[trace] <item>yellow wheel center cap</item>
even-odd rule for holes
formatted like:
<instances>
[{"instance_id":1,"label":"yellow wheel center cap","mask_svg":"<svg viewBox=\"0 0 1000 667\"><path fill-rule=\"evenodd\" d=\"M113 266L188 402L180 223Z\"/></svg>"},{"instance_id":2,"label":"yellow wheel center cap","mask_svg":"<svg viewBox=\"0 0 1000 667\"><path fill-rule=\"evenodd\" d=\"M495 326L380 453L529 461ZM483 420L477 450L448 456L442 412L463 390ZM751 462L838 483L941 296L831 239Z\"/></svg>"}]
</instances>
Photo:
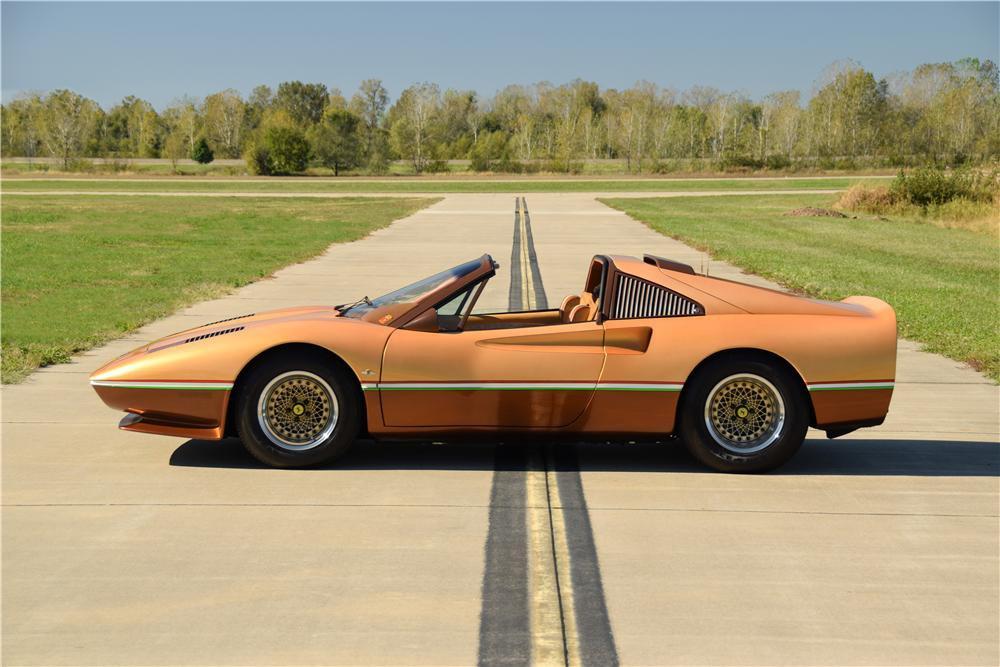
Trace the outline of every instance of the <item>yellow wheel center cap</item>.
<instances>
[{"instance_id":1,"label":"yellow wheel center cap","mask_svg":"<svg viewBox=\"0 0 1000 667\"><path fill-rule=\"evenodd\" d=\"M737 409L737 416L742 419L744 419L748 416L749 412L747 408L745 407L741 407Z\"/></svg>"},{"instance_id":2,"label":"yellow wheel center cap","mask_svg":"<svg viewBox=\"0 0 1000 667\"><path fill-rule=\"evenodd\" d=\"M304 412L304 406L301 404L295 404L292 409L292 412L296 415L302 415Z\"/></svg>"}]
</instances>

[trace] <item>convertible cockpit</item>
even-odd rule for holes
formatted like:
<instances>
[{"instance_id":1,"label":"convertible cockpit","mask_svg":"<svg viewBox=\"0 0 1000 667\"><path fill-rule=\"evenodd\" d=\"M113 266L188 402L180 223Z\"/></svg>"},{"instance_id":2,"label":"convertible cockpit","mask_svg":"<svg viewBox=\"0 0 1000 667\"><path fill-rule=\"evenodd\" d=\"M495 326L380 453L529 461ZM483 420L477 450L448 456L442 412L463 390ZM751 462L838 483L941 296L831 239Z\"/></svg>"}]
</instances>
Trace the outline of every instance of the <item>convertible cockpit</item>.
<instances>
[{"instance_id":1,"label":"convertible cockpit","mask_svg":"<svg viewBox=\"0 0 1000 667\"><path fill-rule=\"evenodd\" d=\"M344 317L362 319L368 322L426 332L453 332L515 328L599 321L610 267L609 258L602 256L593 257L582 291L578 294L566 296L558 309L493 312L476 312L476 306L488 282L495 276L500 265L487 254L480 258L464 263L374 299L365 298L353 304L336 307Z\"/></svg>"}]
</instances>

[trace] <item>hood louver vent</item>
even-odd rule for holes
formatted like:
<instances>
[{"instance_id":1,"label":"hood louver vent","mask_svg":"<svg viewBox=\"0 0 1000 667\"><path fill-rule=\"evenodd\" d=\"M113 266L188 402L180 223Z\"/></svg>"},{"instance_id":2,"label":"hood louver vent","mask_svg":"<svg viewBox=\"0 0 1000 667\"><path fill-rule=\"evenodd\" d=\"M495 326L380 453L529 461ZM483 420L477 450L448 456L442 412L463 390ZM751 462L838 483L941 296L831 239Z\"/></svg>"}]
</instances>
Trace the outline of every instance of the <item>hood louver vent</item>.
<instances>
[{"instance_id":1,"label":"hood louver vent","mask_svg":"<svg viewBox=\"0 0 1000 667\"><path fill-rule=\"evenodd\" d=\"M247 314L224 319L212 322L202 325L203 327L212 326L223 323L236 320L252 317L256 313Z\"/></svg>"},{"instance_id":2,"label":"hood louver vent","mask_svg":"<svg viewBox=\"0 0 1000 667\"><path fill-rule=\"evenodd\" d=\"M225 329L192 337L184 340L181 344L184 344L236 332L243 330L246 327L240 326L231 328Z\"/></svg>"}]
</instances>

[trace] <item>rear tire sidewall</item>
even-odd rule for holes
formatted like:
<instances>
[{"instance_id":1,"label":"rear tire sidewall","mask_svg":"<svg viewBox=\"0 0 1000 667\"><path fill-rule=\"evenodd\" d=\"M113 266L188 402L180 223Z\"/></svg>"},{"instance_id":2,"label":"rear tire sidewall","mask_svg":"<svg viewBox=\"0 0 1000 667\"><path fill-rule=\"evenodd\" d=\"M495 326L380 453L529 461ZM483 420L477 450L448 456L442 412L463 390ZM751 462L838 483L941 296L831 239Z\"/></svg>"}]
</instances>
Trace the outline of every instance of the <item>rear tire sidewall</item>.
<instances>
[{"instance_id":1,"label":"rear tire sidewall","mask_svg":"<svg viewBox=\"0 0 1000 667\"><path fill-rule=\"evenodd\" d=\"M797 451L803 442L809 423L809 412L807 400L797 379L788 371L760 361L729 360L713 364L697 373L684 397L681 406L679 435L693 456L709 467L724 472L761 472L773 469L787 462ZM779 437L767 447L757 452L740 454L725 448L712 437L705 422L705 407L713 389L726 378L739 374L756 375L770 382L779 393L785 409L785 417Z\"/></svg>"},{"instance_id":2,"label":"rear tire sidewall","mask_svg":"<svg viewBox=\"0 0 1000 667\"><path fill-rule=\"evenodd\" d=\"M346 452L357 437L360 427L361 406L357 390L342 371L309 355L291 354L264 361L251 371L238 390L237 399L237 415L239 436L248 452L261 462L274 467L289 468L312 466L331 461ZM337 422L333 430L325 440L309 449L295 451L280 447L267 436L259 423L258 414L258 404L262 393L271 381L281 375L293 371L304 371L322 378L334 393L338 406Z\"/></svg>"}]
</instances>

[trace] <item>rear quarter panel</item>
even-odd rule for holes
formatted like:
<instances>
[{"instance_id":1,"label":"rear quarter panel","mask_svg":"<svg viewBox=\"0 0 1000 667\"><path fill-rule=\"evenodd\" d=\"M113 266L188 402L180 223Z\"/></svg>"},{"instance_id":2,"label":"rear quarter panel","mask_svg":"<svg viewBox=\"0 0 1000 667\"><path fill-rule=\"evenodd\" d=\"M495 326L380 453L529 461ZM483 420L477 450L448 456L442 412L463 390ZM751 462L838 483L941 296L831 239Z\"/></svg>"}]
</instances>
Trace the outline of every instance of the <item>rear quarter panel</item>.
<instances>
[{"instance_id":1,"label":"rear quarter panel","mask_svg":"<svg viewBox=\"0 0 1000 667\"><path fill-rule=\"evenodd\" d=\"M875 311L867 315L848 315L724 314L700 316L607 321L605 325L609 333L617 329L646 326L653 330L647 351L642 354L609 349L602 382L688 382L697 366L712 355L729 350L752 349L770 352L786 360L796 371L805 385L871 382L891 382L895 377L896 335L895 318L891 308L876 299L864 303ZM809 391L817 426L873 420L885 416L892 388L872 390ZM640 432L665 432L674 428L678 395L618 397L631 402L642 401L641 409L627 411Z\"/></svg>"}]
</instances>

